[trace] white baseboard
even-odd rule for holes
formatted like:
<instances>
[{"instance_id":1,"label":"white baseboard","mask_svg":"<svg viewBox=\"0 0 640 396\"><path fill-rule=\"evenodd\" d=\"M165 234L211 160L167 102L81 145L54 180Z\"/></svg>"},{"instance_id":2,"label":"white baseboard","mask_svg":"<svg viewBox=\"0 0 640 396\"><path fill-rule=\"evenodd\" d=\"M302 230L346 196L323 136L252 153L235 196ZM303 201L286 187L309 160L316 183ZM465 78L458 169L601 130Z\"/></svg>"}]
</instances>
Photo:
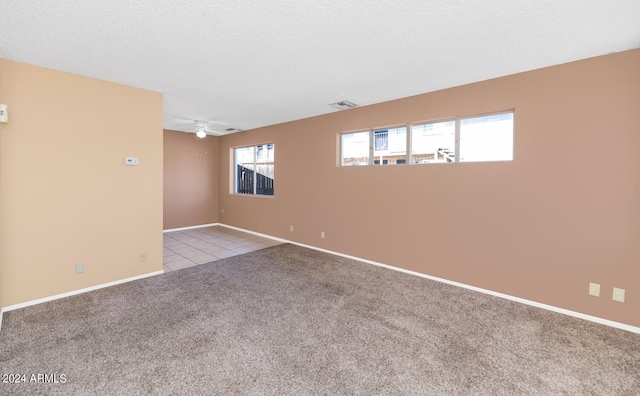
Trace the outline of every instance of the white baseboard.
<instances>
[{"instance_id":1,"label":"white baseboard","mask_svg":"<svg viewBox=\"0 0 640 396\"><path fill-rule=\"evenodd\" d=\"M153 272L128 278L106 283L81 289L51 296L39 299L17 304L2 308L2 312L6 312L30 306L71 296L112 286L137 280L153 276L159 275L164 273L164 270L162 270Z\"/></svg>"},{"instance_id":2,"label":"white baseboard","mask_svg":"<svg viewBox=\"0 0 640 396\"><path fill-rule=\"evenodd\" d=\"M441 278L432 276L417 272L337 252L276 237L237 227L219 223L164 230L163 232L168 232L191 229L215 226L220 226L244 232L285 243L288 243L322 252L401 272L431 280L448 284L494 296L555 312L635 333L640 334L640 327L633 326L561 308L513 296ZM152 276L163 274L164 270L154 272L120 280L48 297L6 307L0 309L0 331L2 327L2 319L3 313L9 311L87 292Z\"/></svg>"},{"instance_id":3,"label":"white baseboard","mask_svg":"<svg viewBox=\"0 0 640 396\"><path fill-rule=\"evenodd\" d=\"M236 230L270 239L285 243L295 244L296 245L309 248L314 250L318 250L333 254L340 255L340 253L338 253L326 250L308 245L306 245L285 239L253 231L233 226L227 225L219 222L218 226ZM358 260L362 261L359 258Z\"/></svg>"},{"instance_id":4,"label":"white baseboard","mask_svg":"<svg viewBox=\"0 0 640 396\"><path fill-rule=\"evenodd\" d=\"M640 334L640 327L633 326L565 309L509 295L441 278L432 276L417 272L349 255L288 240L236 227L223 224L217 224L220 226L256 235L286 243L288 243L315 250L381 267L405 273L439 282L448 284L479 292L513 301L551 311L575 317L597 323L631 332Z\"/></svg>"},{"instance_id":5,"label":"white baseboard","mask_svg":"<svg viewBox=\"0 0 640 396\"><path fill-rule=\"evenodd\" d=\"M163 230L163 233L167 233L171 232L187 230L194 229L209 227L221 225L218 223L211 223L209 224L198 225L192 226L182 227L170 229Z\"/></svg>"},{"instance_id":6,"label":"white baseboard","mask_svg":"<svg viewBox=\"0 0 640 396\"><path fill-rule=\"evenodd\" d=\"M71 296L120 284L156 275L163 274L164 270L158 271L133 277L119 280L86 288L60 294L39 299L13 305L2 308L0 308L0 331L2 326L2 313L30 306ZM217 223L185 227L163 230L163 233L184 230L215 226L219 224Z\"/></svg>"}]
</instances>

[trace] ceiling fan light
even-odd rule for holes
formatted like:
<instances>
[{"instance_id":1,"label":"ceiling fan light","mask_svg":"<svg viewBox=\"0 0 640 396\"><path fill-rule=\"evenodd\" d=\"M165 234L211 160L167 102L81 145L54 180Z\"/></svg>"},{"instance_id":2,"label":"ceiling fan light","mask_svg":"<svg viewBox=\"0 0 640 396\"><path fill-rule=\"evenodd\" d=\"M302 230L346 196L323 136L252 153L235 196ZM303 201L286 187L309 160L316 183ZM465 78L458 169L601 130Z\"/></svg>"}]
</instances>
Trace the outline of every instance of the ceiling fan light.
<instances>
[{"instance_id":1,"label":"ceiling fan light","mask_svg":"<svg viewBox=\"0 0 640 396\"><path fill-rule=\"evenodd\" d=\"M206 137L206 133L205 133L204 129L199 129L197 133L196 134L197 137L200 138L204 138Z\"/></svg>"}]
</instances>

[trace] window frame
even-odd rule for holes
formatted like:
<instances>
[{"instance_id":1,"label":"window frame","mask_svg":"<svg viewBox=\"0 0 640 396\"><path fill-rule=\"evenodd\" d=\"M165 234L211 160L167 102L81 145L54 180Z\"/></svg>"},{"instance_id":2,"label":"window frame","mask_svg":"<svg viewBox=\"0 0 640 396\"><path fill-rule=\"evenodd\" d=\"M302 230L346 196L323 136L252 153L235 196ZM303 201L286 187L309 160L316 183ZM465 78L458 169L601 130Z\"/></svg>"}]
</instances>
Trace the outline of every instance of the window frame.
<instances>
[{"instance_id":1,"label":"window frame","mask_svg":"<svg viewBox=\"0 0 640 396\"><path fill-rule=\"evenodd\" d=\"M510 162L514 161L515 153L515 108L510 110L502 111L481 114L472 116L458 117L456 120L456 163L467 163L490 162ZM504 114L511 114L511 119L512 123L511 130L511 159L500 159L478 160L468 160L460 161L460 155L461 133L460 129L461 121L469 119L487 117L499 115L503 115Z\"/></svg>"},{"instance_id":2,"label":"window frame","mask_svg":"<svg viewBox=\"0 0 640 396\"><path fill-rule=\"evenodd\" d=\"M445 118L443 119L411 123L408 128L409 129L408 136L408 152L409 150L408 158L410 162L410 165L423 165L446 164L458 163L457 155L459 146L458 135L458 118ZM413 163L413 127L415 126L430 125L444 123L448 123L450 122L454 122L454 161L451 162L447 161L440 162L438 161L422 163Z\"/></svg>"},{"instance_id":3,"label":"window frame","mask_svg":"<svg viewBox=\"0 0 640 396\"><path fill-rule=\"evenodd\" d=\"M340 167L348 167L361 166L355 164L344 165L344 151L345 147L344 142L344 136L362 133L368 133L369 137L369 143L368 141L369 146L368 153L367 162L364 166L368 166L372 165L373 153L372 148L373 142L372 129L365 129L361 130L358 130L346 132L340 134L340 156L339 161Z\"/></svg>"},{"instance_id":4,"label":"window frame","mask_svg":"<svg viewBox=\"0 0 640 396\"><path fill-rule=\"evenodd\" d=\"M370 129L371 138L372 144L370 151L371 164L375 166L405 165L409 158L409 154L407 150L408 135L410 132L409 128L409 124L399 124L401 125L388 126ZM393 157L393 153L391 141L391 136L390 131L399 129L404 129L405 137L405 142L404 153L397 155L406 157L403 159L405 163L398 163L396 158L396 163L388 163L389 157ZM376 132L387 131L387 150L378 150L381 151L387 151L391 152L383 157L383 163L375 163L376 159L375 152L376 152L375 141L375 136ZM384 163L385 160L387 163Z\"/></svg>"},{"instance_id":5,"label":"window frame","mask_svg":"<svg viewBox=\"0 0 640 396\"><path fill-rule=\"evenodd\" d=\"M392 126L388 126L356 130L339 133L340 155L338 163L340 167L351 167L358 166L354 164L348 165L344 165L344 136L349 135L363 133L368 133L369 141L367 164L360 166L381 166L404 165L408 163L409 159L409 139L408 135L410 134L410 124L396 124ZM406 141L405 152L404 154L406 158L404 159L405 163L379 164L375 164L375 158L374 154L375 150L375 133L384 130L388 131L404 127L406 136L405 141ZM388 159L384 160L388 162Z\"/></svg>"},{"instance_id":6,"label":"window frame","mask_svg":"<svg viewBox=\"0 0 640 396\"><path fill-rule=\"evenodd\" d=\"M352 167L355 165L345 165L344 160L344 136L347 135L367 132L369 135L369 151L368 160L365 166L404 165L431 165L441 163L451 164L458 163L487 162L507 162L514 161L515 155L515 109L505 110L460 117L453 117L427 121L414 122L405 124L397 124L393 126L370 128L339 133L340 150L339 167ZM460 148L461 142L460 131L461 121L474 118L488 117L503 114L511 114L512 122L511 159L470 160L464 161L460 161ZM454 121L454 162L413 163L413 127L415 126L442 123ZM404 127L406 130L406 163L384 164L374 164L375 139L375 131L389 130Z\"/></svg>"},{"instance_id":7,"label":"window frame","mask_svg":"<svg viewBox=\"0 0 640 396\"><path fill-rule=\"evenodd\" d=\"M231 148L231 161L232 165L231 176L233 180L231 184L231 192L233 195L244 196L265 197L269 197L273 198L275 195L275 166L276 162L275 153L275 142L270 142L268 143L264 143L245 146L237 146ZM236 151L237 149L253 148L253 167L252 171L254 172L253 180L252 193L244 193L238 192L238 163L236 155ZM259 194L257 186L258 182L258 165L273 165L273 181L272 194ZM258 161L258 146L266 146L268 151L269 146L273 146L273 157L272 161L265 162L263 161Z\"/></svg>"}]
</instances>

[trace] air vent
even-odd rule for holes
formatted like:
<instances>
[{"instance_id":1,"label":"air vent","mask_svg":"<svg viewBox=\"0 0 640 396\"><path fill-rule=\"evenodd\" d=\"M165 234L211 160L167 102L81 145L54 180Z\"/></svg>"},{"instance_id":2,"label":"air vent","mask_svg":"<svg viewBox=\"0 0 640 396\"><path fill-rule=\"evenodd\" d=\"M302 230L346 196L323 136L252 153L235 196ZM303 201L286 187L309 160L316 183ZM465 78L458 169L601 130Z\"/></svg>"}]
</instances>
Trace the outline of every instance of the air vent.
<instances>
[{"instance_id":1,"label":"air vent","mask_svg":"<svg viewBox=\"0 0 640 396\"><path fill-rule=\"evenodd\" d=\"M329 105L340 110L344 109L347 109L357 107L357 105L351 102L345 100L335 103Z\"/></svg>"},{"instance_id":2,"label":"air vent","mask_svg":"<svg viewBox=\"0 0 640 396\"><path fill-rule=\"evenodd\" d=\"M223 130L226 132L230 132L228 133L235 132L239 132L243 130L236 128L227 128Z\"/></svg>"}]
</instances>

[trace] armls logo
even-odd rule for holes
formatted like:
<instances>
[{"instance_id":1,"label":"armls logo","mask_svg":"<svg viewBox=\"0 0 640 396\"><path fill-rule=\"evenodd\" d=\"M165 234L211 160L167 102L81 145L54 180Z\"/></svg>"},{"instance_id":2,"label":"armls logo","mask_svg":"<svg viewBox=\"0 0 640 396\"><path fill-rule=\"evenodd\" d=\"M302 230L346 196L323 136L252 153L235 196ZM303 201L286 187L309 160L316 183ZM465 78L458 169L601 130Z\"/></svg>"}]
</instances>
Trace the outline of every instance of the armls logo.
<instances>
[{"instance_id":1,"label":"armls logo","mask_svg":"<svg viewBox=\"0 0 640 396\"><path fill-rule=\"evenodd\" d=\"M65 374L31 374L29 382L32 383L66 383L67 379Z\"/></svg>"},{"instance_id":2,"label":"armls logo","mask_svg":"<svg viewBox=\"0 0 640 396\"><path fill-rule=\"evenodd\" d=\"M67 378L66 374L30 374L29 376L26 374L2 374L2 383L9 383L13 384L22 383L42 383L63 384L67 382Z\"/></svg>"}]
</instances>

